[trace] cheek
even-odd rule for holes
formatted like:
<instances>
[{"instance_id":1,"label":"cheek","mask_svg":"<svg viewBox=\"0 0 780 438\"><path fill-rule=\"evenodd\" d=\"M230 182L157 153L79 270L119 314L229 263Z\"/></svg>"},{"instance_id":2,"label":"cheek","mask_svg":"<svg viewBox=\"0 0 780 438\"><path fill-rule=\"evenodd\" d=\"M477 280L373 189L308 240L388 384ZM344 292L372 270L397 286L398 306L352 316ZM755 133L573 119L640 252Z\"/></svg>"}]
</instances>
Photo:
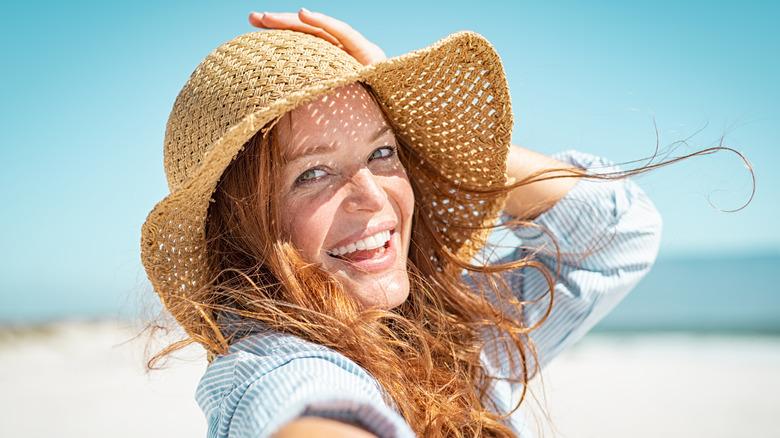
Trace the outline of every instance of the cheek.
<instances>
[{"instance_id":1,"label":"cheek","mask_svg":"<svg viewBox=\"0 0 780 438\"><path fill-rule=\"evenodd\" d=\"M410 220L413 214L415 201L413 189L405 173L403 176L398 178L395 193L396 202L399 206L402 214L407 221Z\"/></svg>"},{"instance_id":2,"label":"cheek","mask_svg":"<svg viewBox=\"0 0 780 438\"><path fill-rule=\"evenodd\" d=\"M300 200L291 201L282 200L281 217L285 238L300 252L302 256L310 261L318 255L332 222L332 215L328 215L328 205L318 203L312 200Z\"/></svg>"}]
</instances>

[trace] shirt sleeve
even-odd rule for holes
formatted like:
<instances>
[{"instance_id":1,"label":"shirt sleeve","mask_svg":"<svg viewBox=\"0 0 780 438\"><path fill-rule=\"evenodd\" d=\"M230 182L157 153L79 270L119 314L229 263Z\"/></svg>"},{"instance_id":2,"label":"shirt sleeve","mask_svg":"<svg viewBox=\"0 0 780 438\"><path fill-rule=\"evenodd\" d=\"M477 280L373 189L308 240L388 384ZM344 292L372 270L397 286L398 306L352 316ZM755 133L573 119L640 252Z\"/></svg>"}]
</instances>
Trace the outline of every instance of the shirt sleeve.
<instances>
[{"instance_id":1,"label":"shirt sleeve","mask_svg":"<svg viewBox=\"0 0 780 438\"><path fill-rule=\"evenodd\" d=\"M360 426L380 437L414 437L413 432L401 416L387 404L376 380L353 362L333 351L317 347L307 351L285 348L263 355L242 351L218 358L212 363L200 384L197 396L209 424L209 437L268 437L294 419L306 416L317 416L341 421Z\"/></svg>"},{"instance_id":2,"label":"shirt sleeve","mask_svg":"<svg viewBox=\"0 0 780 438\"><path fill-rule=\"evenodd\" d=\"M514 249L500 261L515 260L533 254L554 276L559 272L554 287L552 310L546 320L529 334L536 348L538 361L543 366L580 338L617 305L650 269L657 255L662 224L661 217L643 191L631 179L611 180L581 179L564 198L533 222L540 227L523 227L509 234L499 235L490 239L500 248ZM505 275L508 285L518 298L526 303L521 310L527 326L534 326L544 317L550 305L549 287L545 278L537 269L528 267ZM569 152L555 157L561 160L596 173L614 172L620 169L606 161L583 153Z\"/></svg>"}]
</instances>

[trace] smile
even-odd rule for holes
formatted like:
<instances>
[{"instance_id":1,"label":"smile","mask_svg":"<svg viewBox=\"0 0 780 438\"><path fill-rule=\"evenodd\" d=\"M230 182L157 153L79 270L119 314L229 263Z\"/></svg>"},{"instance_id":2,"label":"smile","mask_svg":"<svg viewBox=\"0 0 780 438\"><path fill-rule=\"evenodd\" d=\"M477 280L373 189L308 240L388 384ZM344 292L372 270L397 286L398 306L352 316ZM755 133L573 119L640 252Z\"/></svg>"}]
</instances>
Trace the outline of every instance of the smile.
<instances>
[{"instance_id":1,"label":"smile","mask_svg":"<svg viewBox=\"0 0 780 438\"><path fill-rule=\"evenodd\" d=\"M386 248L391 236L391 232L387 230L365 238L341 247L331 249L326 251L327 254L334 257L341 257L357 251L372 250L380 248Z\"/></svg>"}]
</instances>

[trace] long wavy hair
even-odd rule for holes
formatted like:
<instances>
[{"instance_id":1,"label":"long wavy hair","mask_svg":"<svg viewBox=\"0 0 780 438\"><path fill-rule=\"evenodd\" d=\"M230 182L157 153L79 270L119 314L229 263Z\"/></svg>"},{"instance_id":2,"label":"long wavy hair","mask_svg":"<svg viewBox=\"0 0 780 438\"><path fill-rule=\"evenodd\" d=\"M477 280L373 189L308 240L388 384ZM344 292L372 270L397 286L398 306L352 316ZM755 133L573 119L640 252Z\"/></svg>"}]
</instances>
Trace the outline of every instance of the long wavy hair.
<instances>
[{"instance_id":1,"label":"long wavy hair","mask_svg":"<svg viewBox=\"0 0 780 438\"><path fill-rule=\"evenodd\" d=\"M337 280L319 266L303 260L294 247L282 237L278 191L283 158L275 128L257 132L222 175L209 210L206 231L208 260L215 279L188 299L188 305L173 307L190 312L195 306L202 317L185 328L191 339L206 347L210 357L226 353L230 345L257 327L296 336L339 352L367 370L385 389L388 404L395 405L417 435L428 437L515 437L506 419L526 398L526 383L537 373L537 362L529 332L544 322L546 315L529 327L521 316L523 303L510 291L501 276L502 272L523 268L538 269L548 281L548 315L553 303L553 287L558 275L533 258L532 252L526 258L499 265L475 264L457 259L447 248L437 230L437 215L428 213L432 206L419 202L423 197L417 180L434 180L443 191L454 190L477 201L502 197L515 187L548 178L541 173L509 186L489 188L468 186L451 180L412 148L407 140L398 134L399 154L415 194L415 207L408 264L410 295L402 305L390 310L360 308ZM487 396L487 389L496 378L523 385L522 394L510 412L499 412ZM488 340L498 343L513 371L510 375L490 376L480 357ZM588 177L617 179L677 161L688 156L626 172ZM149 367L186 343L170 344L150 360ZM513 228L536 225L517 219L500 225ZM571 176L584 176L581 171L567 170ZM690 155L707 154L714 150L704 150Z\"/></svg>"}]
</instances>

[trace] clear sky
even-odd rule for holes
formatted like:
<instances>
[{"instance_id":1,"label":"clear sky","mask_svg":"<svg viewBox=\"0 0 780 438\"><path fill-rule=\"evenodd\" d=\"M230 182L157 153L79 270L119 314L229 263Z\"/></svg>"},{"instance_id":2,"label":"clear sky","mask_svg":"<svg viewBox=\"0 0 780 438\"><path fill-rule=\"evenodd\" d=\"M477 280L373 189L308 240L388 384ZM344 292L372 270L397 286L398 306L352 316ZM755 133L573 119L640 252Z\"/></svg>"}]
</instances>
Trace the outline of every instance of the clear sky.
<instances>
[{"instance_id":1,"label":"clear sky","mask_svg":"<svg viewBox=\"0 0 780 438\"><path fill-rule=\"evenodd\" d=\"M504 60L515 112L514 142L546 153L575 148L623 162L651 156L657 140L662 148L687 139L674 153L686 153L718 143L725 134L724 144L743 152L756 172L756 197L746 209L736 213L719 212L741 206L751 194L749 173L735 155L723 154L692 160L639 178L666 218L661 257L692 256L710 257L780 252L780 228L775 225L780 208L780 114L778 1L662 1L646 2L604 1L471 2L457 1L334 2L186 1L139 1L4 2L0 8L0 40L3 46L0 74L0 188L2 196L0 271L0 322L35 317L106 314L129 306L150 291L139 258L139 229L149 210L168 193L161 159L165 121L178 92L200 60L220 44L251 29L246 19L250 10L293 11L303 6L339 17L379 44L391 56L423 47L452 32L469 28L488 37Z\"/></svg>"}]
</instances>

